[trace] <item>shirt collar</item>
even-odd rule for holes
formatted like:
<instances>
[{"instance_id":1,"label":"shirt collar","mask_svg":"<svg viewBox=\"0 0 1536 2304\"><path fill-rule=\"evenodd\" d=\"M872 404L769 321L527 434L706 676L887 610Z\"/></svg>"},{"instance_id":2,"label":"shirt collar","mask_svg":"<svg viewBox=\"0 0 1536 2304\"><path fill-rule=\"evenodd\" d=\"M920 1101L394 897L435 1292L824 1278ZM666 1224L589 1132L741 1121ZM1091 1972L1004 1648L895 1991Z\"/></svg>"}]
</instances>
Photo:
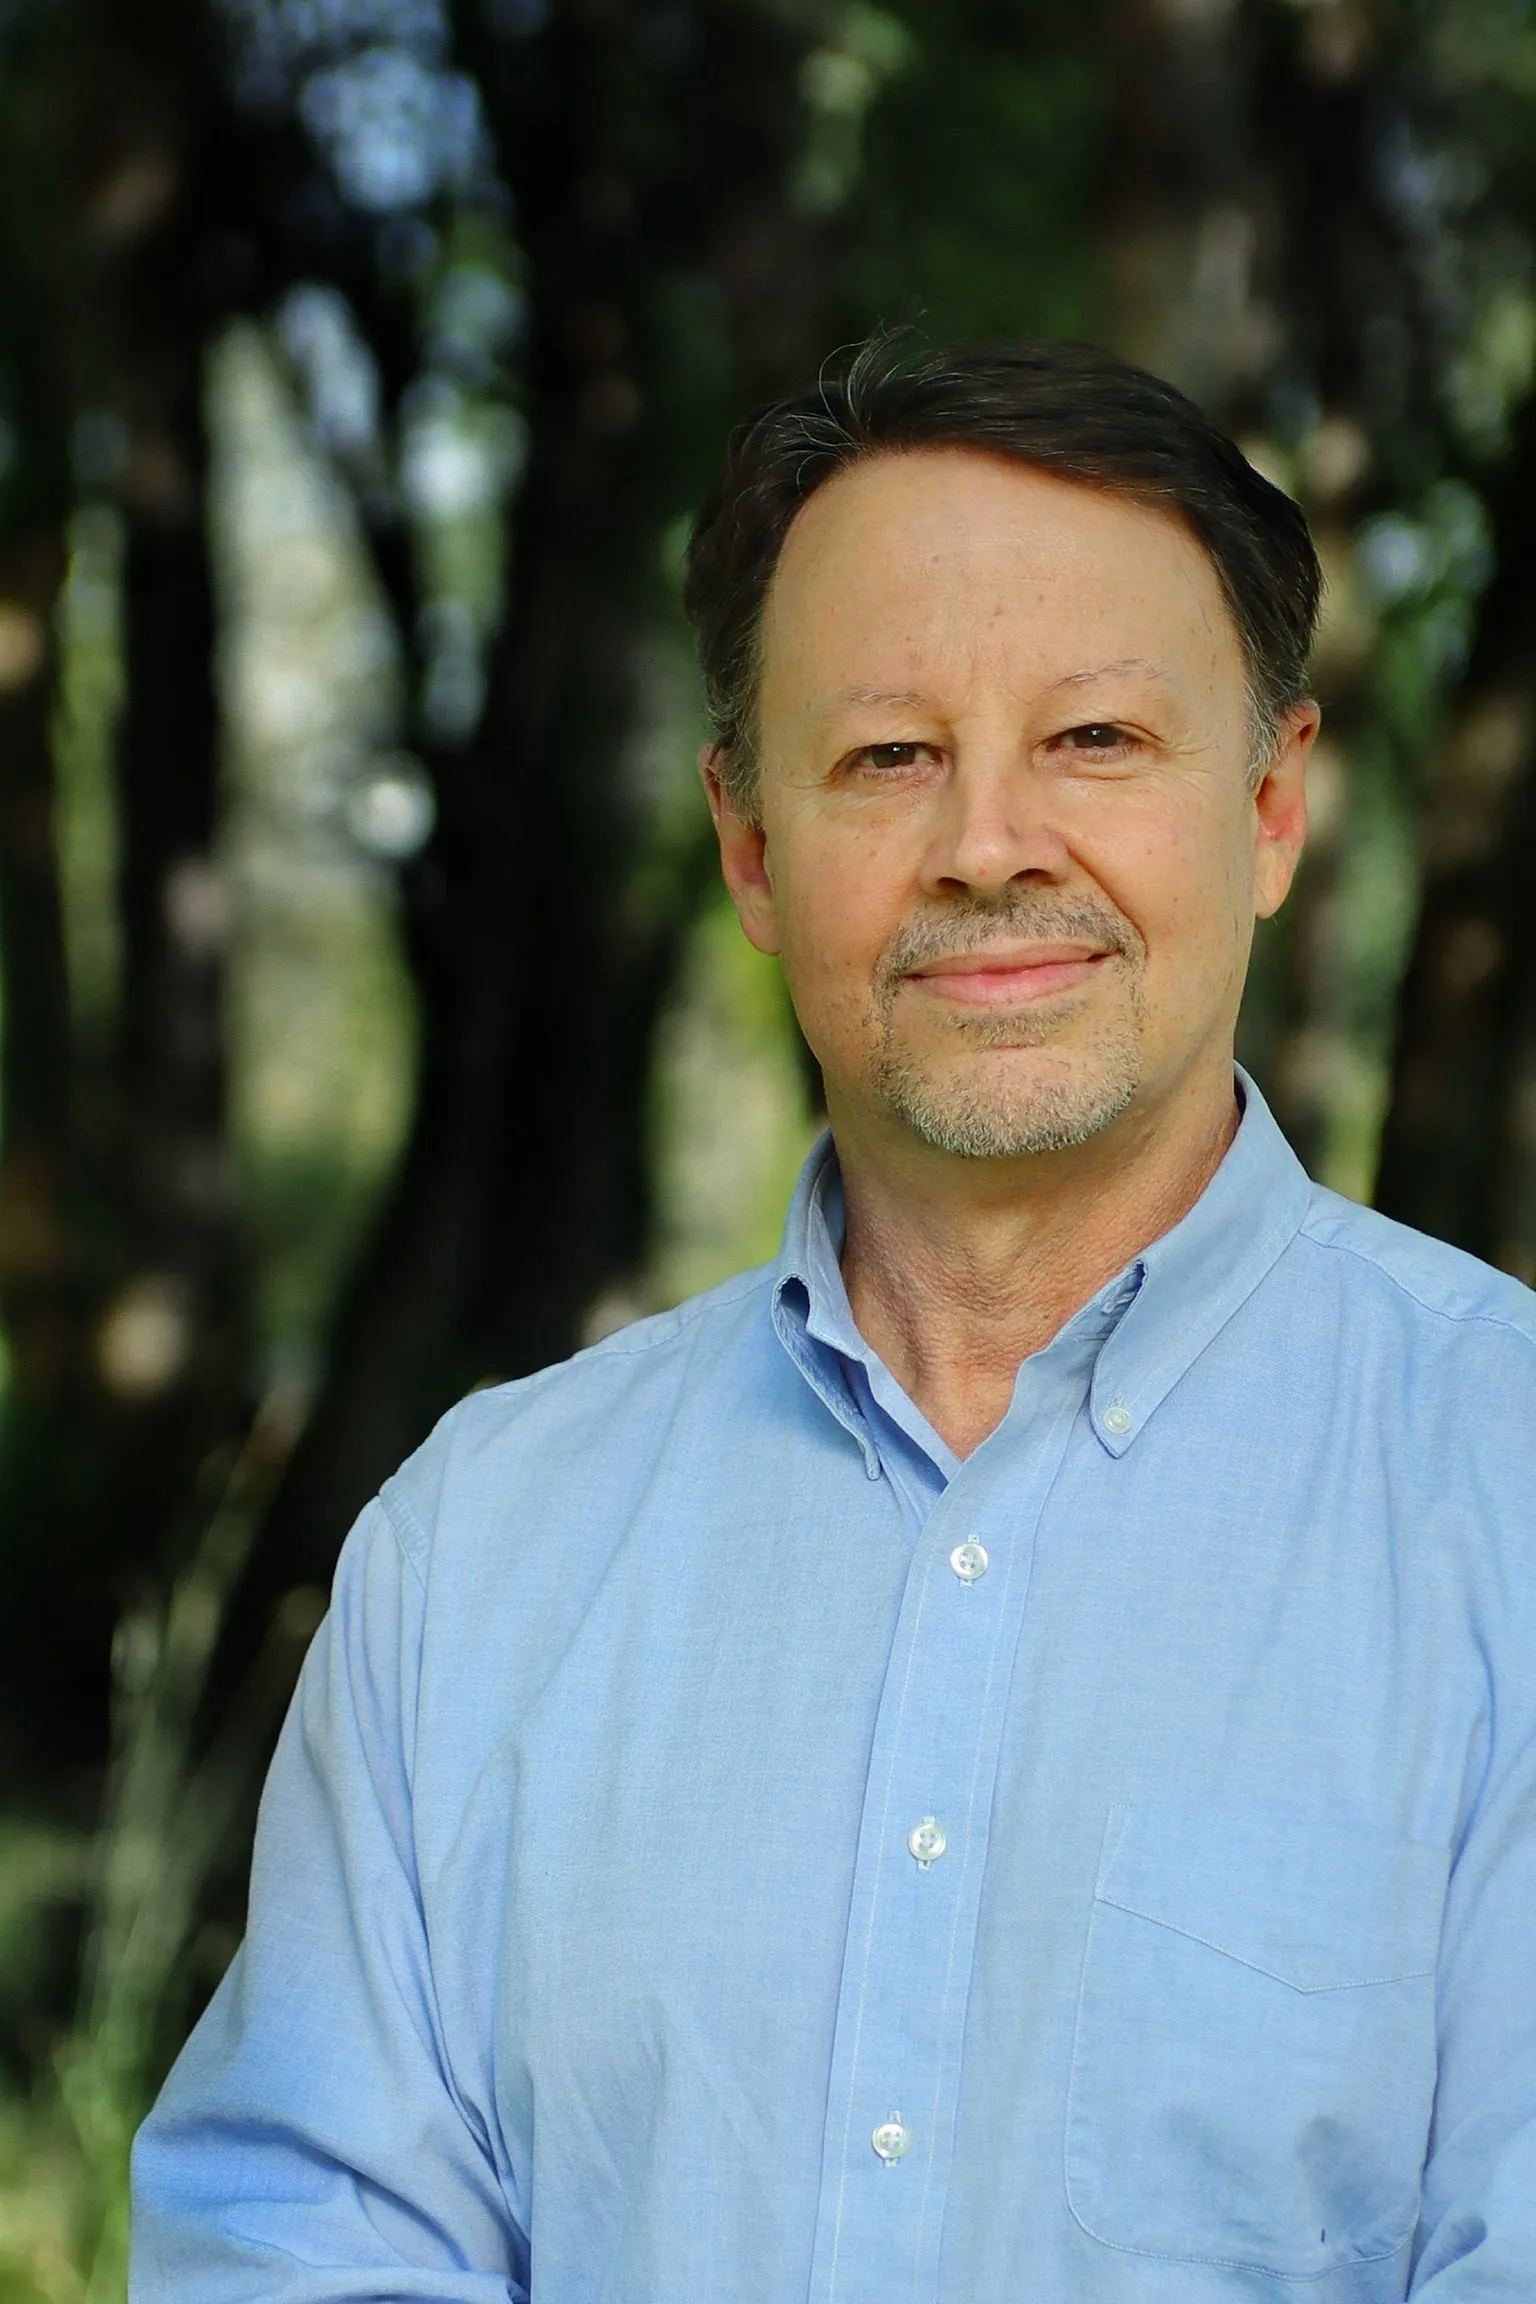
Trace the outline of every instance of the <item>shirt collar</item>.
<instances>
[{"instance_id":1,"label":"shirt collar","mask_svg":"<svg viewBox=\"0 0 1536 2304\"><path fill-rule=\"evenodd\" d=\"M1264 1278L1301 1225L1309 1201L1309 1181L1250 1075L1235 1068L1243 1114L1231 1145L1205 1191L1177 1225L1145 1249L1091 1300L1107 1323L1089 1389L1093 1428L1105 1450L1119 1458L1132 1445L1158 1406ZM790 1204L773 1292L773 1319L778 1336L815 1392L859 1442L871 1479L881 1474L875 1443L846 1374L848 1362L879 1366L853 1321L839 1265L845 1222L841 1180L830 1132L824 1132L807 1157Z\"/></svg>"},{"instance_id":2,"label":"shirt collar","mask_svg":"<svg viewBox=\"0 0 1536 2304\"><path fill-rule=\"evenodd\" d=\"M830 1130L822 1132L806 1158L790 1202L773 1291L773 1318L778 1337L811 1387L861 1445L869 1478L878 1479L882 1469L875 1442L848 1375L848 1363L869 1362L870 1350L854 1324L839 1264L846 1223L840 1173Z\"/></svg>"},{"instance_id":3,"label":"shirt collar","mask_svg":"<svg viewBox=\"0 0 1536 2304\"><path fill-rule=\"evenodd\" d=\"M1235 1069L1243 1113L1233 1141L1206 1189L1178 1224L1146 1248L1105 1295L1137 1276L1140 1284L1098 1356L1091 1391L1092 1425L1105 1448L1118 1458L1128 1450L1164 1399L1260 1284L1299 1230L1309 1205L1311 1185L1253 1080L1239 1067Z\"/></svg>"}]
</instances>

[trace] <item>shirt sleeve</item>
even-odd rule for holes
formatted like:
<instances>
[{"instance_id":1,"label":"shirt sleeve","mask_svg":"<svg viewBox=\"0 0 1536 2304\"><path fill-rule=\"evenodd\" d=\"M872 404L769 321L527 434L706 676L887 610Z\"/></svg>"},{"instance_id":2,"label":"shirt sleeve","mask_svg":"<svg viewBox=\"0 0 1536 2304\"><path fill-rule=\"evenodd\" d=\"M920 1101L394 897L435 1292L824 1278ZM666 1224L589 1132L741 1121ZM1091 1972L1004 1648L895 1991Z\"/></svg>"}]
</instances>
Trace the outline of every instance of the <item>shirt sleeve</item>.
<instances>
[{"instance_id":1,"label":"shirt sleeve","mask_svg":"<svg viewBox=\"0 0 1536 2304\"><path fill-rule=\"evenodd\" d=\"M527 2247L508 2209L485 2116L457 2089L442 2034L413 1850L410 1770L424 1600L422 1580L383 1504L367 1511L342 1552L331 1606L304 1666L263 1796L254 1857L248 1938L180 2057L135 2146L131 2304L427 2304L526 2304Z\"/></svg>"},{"instance_id":2,"label":"shirt sleeve","mask_svg":"<svg viewBox=\"0 0 1536 2304\"><path fill-rule=\"evenodd\" d=\"M1520 2304L1536 2295L1536 1734L1531 1734L1502 1771L1491 1772L1486 1795L1453 1871L1446 1912L1440 1983L1440 2060L1431 2146L1425 2174L1411 2299L1420 2304Z\"/></svg>"}]
</instances>

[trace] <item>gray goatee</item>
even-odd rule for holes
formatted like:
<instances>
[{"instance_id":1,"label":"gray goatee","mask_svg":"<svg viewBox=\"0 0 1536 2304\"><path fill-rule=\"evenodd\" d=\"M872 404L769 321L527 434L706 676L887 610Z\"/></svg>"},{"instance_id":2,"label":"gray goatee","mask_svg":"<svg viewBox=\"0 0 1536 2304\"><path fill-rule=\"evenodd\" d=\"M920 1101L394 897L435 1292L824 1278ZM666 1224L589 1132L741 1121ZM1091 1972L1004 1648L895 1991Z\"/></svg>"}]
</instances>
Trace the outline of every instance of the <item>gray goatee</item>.
<instances>
[{"instance_id":1,"label":"gray goatee","mask_svg":"<svg viewBox=\"0 0 1536 2304\"><path fill-rule=\"evenodd\" d=\"M883 954L876 973L872 999L879 1029L872 1083L890 1110L930 1147L969 1159L995 1159L1072 1149L1088 1141L1127 1109L1141 1079L1145 942L1109 902L1025 889L994 899L972 895L902 925ZM981 953L995 943L1019 939L1088 941L1111 956L1101 964L1120 973L1128 996L1090 1040L1048 1056L1016 1083L963 1065L953 1078L942 1056L916 1052L903 1040L897 1006L902 979L914 969L947 955ZM1011 1048L1050 1051L1061 1026L1058 1016L1025 1011L951 1014L941 1020L944 1034L957 1053Z\"/></svg>"}]
</instances>

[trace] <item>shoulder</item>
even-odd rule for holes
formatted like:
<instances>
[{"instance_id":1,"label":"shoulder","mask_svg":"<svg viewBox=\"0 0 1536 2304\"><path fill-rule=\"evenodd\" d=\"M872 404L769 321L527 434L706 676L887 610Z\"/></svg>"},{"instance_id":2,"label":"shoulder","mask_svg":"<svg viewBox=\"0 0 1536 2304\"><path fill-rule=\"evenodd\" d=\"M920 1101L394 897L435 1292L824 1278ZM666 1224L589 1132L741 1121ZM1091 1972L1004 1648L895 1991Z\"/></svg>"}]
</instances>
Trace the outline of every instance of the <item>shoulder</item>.
<instances>
[{"instance_id":1,"label":"shoulder","mask_svg":"<svg viewBox=\"0 0 1536 2304\"><path fill-rule=\"evenodd\" d=\"M1297 1239L1298 1251L1313 1256L1320 1270L1332 1265L1337 1282L1351 1297L1397 1311L1401 1318L1427 1335L1439 1330L1485 1332L1489 1343L1502 1343L1516 1361L1527 1361L1536 1373L1536 1294L1517 1279L1465 1252L1315 1185Z\"/></svg>"},{"instance_id":2,"label":"shoulder","mask_svg":"<svg viewBox=\"0 0 1536 2304\"><path fill-rule=\"evenodd\" d=\"M1519 1281L1472 1256L1317 1188L1285 1265L1292 1330L1331 1385L1338 1415L1413 1471L1424 1493L1482 1495L1496 1487L1521 1531L1529 1527L1529 1489L1536 1476L1536 1295Z\"/></svg>"},{"instance_id":3,"label":"shoulder","mask_svg":"<svg viewBox=\"0 0 1536 2304\"><path fill-rule=\"evenodd\" d=\"M740 1274L667 1311L631 1323L565 1360L526 1377L477 1390L447 1412L423 1444L384 1485L380 1499L403 1547L420 1567L444 1518L504 1505L509 1493L550 1477L578 1487L598 1469L609 1486L622 1466L636 1467L681 1404L713 1391L739 1394L747 1363L759 1358L780 1357L769 1314L776 1268L767 1266Z\"/></svg>"},{"instance_id":4,"label":"shoulder","mask_svg":"<svg viewBox=\"0 0 1536 2304\"><path fill-rule=\"evenodd\" d=\"M1298 1229L1255 1302L1262 1326L1251 1336L1274 1400L1264 1424L1285 1432L1301 1515L1347 1498L1350 1535L1390 1563L1395 1586L1424 1591L1436 1622L1468 1627L1476 1653L1536 1702L1528 1661L1536 1634L1536 1555L1530 1502L1536 1490L1536 1296L1520 1282L1476 1258L1320 1188L1312 1188Z\"/></svg>"}]
</instances>

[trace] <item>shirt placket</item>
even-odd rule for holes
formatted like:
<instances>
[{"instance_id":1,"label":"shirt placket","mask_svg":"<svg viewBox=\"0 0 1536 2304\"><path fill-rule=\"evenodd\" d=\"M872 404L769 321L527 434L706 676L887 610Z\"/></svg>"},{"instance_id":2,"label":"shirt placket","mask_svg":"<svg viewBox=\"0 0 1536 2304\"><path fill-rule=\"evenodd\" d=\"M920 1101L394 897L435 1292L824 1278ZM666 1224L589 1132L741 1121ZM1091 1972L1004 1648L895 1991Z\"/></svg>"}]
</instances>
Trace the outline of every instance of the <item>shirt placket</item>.
<instances>
[{"instance_id":1,"label":"shirt placket","mask_svg":"<svg viewBox=\"0 0 1536 2304\"><path fill-rule=\"evenodd\" d=\"M943 2216L949 2185L963 2037L996 1777L1013 1663L1024 1616L1035 1530L1084 1396L1089 1359L1081 1347L1029 1363L1007 1423L1020 1438L963 1466L930 1513L917 1544L883 1687L867 1778L835 2032L810 2304L862 2304L937 2297Z\"/></svg>"}]
</instances>

